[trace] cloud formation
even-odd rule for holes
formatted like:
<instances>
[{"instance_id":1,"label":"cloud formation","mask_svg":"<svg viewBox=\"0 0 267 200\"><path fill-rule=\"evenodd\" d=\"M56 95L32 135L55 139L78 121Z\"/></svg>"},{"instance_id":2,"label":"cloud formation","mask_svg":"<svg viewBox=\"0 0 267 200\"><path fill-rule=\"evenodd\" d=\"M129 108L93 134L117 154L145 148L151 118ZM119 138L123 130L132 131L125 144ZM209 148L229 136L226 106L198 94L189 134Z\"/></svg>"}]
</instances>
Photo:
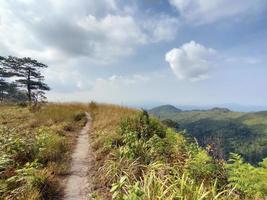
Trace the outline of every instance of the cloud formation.
<instances>
[{"instance_id":1,"label":"cloud formation","mask_svg":"<svg viewBox=\"0 0 267 200\"><path fill-rule=\"evenodd\" d=\"M263 4L266 4L266 1L262 0L211 0L169 0L170 4L173 5L184 19L194 24L207 24L229 17L234 17L248 14L252 14L263 8Z\"/></svg>"},{"instance_id":2,"label":"cloud formation","mask_svg":"<svg viewBox=\"0 0 267 200\"><path fill-rule=\"evenodd\" d=\"M208 77L208 73L217 57L216 52L215 50L211 48L207 48L204 46L195 42L196 41L191 41L191 42L183 44L180 48L175 48L166 53L165 58L165 59L169 64L172 70L175 74L179 80L187 80L196 81L205 79Z\"/></svg>"},{"instance_id":3,"label":"cloud formation","mask_svg":"<svg viewBox=\"0 0 267 200\"><path fill-rule=\"evenodd\" d=\"M74 0L67 1L59 0L55 1L49 0L36 1L30 0L16 0L12 1L0 1L0 15L1 19L0 28L0 45L6 48L0 52L10 52L22 56L29 53L27 49L31 49L31 53L38 52L34 54L42 57L43 53L64 55L65 59L70 56L74 57L85 57L92 61L100 63L110 63L124 56L132 54L138 46L148 44L154 42L161 42L175 38L177 20L169 16L160 17L158 18L142 19L135 17L137 11L126 9L115 0L87 1L82 0L72 1Z\"/></svg>"},{"instance_id":4,"label":"cloud formation","mask_svg":"<svg viewBox=\"0 0 267 200\"><path fill-rule=\"evenodd\" d=\"M115 85L119 86L124 85L129 85L139 83L144 83L150 80L150 77L142 75L136 74L134 75L129 76L113 75L111 76L106 79L100 78L97 79L96 82L101 83L99 82L110 85Z\"/></svg>"},{"instance_id":5,"label":"cloud formation","mask_svg":"<svg viewBox=\"0 0 267 200\"><path fill-rule=\"evenodd\" d=\"M32 0L14 0L10 1L0 1L0 55L12 55L22 57L29 56L39 60L49 65L49 68L46 73L48 84L52 86L54 91L69 91L82 90L88 82L88 74L92 75L92 70L101 67L111 67L125 60L130 56L135 54L142 47L157 43L173 40L176 36L178 20L174 17L167 15L160 14L156 16L141 15L138 7L134 7L130 4L125 4L118 0L101 0L97 1L93 0L42 0L38 1ZM54 82L58 79L60 84ZM76 79L71 78L74 74Z\"/></svg>"}]
</instances>

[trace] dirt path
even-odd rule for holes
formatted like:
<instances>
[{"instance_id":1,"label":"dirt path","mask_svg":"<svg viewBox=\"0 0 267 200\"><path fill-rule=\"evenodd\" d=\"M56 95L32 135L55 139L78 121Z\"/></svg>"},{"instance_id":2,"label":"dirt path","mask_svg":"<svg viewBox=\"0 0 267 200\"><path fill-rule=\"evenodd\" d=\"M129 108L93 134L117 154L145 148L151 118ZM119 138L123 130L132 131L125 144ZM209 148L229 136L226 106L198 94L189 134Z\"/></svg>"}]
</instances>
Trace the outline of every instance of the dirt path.
<instances>
[{"instance_id":1,"label":"dirt path","mask_svg":"<svg viewBox=\"0 0 267 200\"><path fill-rule=\"evenodd\" d=\"M88 198L87 196L89 191L90 185L88 179L88 174L90 163L92 159L89 144L89 134L91 123L91 118L90 116L87 112L86 114L88 121L87 123L80 133L77 142L76 147L72 155L72 158L70 174L67 178L66 186L64 190L64 200L87 200Z\"/></svg>"}]
</instances>

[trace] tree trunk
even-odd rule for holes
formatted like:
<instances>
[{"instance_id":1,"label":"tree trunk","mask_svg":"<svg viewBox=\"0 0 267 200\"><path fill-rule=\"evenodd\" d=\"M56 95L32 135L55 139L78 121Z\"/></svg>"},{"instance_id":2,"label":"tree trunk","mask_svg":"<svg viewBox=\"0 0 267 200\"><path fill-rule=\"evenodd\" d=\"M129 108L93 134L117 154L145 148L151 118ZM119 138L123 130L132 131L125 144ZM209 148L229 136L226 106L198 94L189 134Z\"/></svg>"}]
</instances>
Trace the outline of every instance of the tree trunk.
<instances>
[{"instance_id":1,"label":"tree trunk","mask_svg":"<svg viewBox=\"0 0 267 200\"><path fill-rule=\"evenodd\" d=\"M31 77L31 72L29 69L28 73L27 82L27 94L29 103L31 104L32 100L31 87L31 81L30 83L31 80L30 75Z\"/></svg>"},{"instance_id":2,"label":"tree trunk","mask_svg":"<svg viewBox=\"0 0 267 200\"><path fill-rule=\"evenodd\" d=\"M1 94L0 98L0 102L3 102L4 98L4 91L5 90L1 89L0 94Z\"/></svg>"},{"instance_id":3,"label":"tree trunk","mask_svg":"<svg viewBox=\"0 0 267 200\"><path fill-rule=\"evenodd\" d=\"M27 85L27 94L29 103L33 102L32 101L31 94L31 90L29 85Z\"/></svg>"}]
</instances>

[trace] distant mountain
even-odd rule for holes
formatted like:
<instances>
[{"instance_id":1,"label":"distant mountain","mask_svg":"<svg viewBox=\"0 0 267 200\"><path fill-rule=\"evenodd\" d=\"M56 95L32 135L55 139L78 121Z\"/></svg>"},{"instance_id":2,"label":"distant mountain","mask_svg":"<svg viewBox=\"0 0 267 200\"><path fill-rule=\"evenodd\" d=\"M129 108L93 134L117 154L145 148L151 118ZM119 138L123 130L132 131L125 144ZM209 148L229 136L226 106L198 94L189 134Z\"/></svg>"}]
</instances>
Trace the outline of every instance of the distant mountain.
<instances>
[{"instance_id":1,"label":"distant mountain","mask_svg":"<svg viewBox=\"0 0 267 200\"><path fill-rule=\"evenodd\" d=\"M207 146L211 147L214 155L215 156L223 158L227 158L230 152L238 153L245 157L246 160L252 163L255 163L261 160L262 158L267 157L267 111L255 112L234 112L226 108L218 108L220 107L204 110L191 110L183 111L171 105L161 106L149 110L149 113L158 117L162 120L170 119L178 123L179 130L186 130L188 135L193 138L196 138L201 146Z\"/></svg>"},{"instance_id":2,"label":"distant mountain","mask_svg":"<svg viewBox=\"0 0 267 200\"><path fill-rule=\"evenodd\" d=\"M231 110L227 108L223 108L215 107L209 110L211 111L224 112L231 112Z\"/></svg>"},{"instance_id":3,"label":"distant mountain","mask_svg":"<svg viewBox=\"0 0 267 200\"><path fill-rule=\"evenodd\" d=\"M159 106L154 108L150 110L149 109L149 113L150 113L159 117L167 115L174 114L181 112L182 112L182 110L175 107L176 106L168 105L161 105L163 106Z\"/></svg>"}]
</instances>

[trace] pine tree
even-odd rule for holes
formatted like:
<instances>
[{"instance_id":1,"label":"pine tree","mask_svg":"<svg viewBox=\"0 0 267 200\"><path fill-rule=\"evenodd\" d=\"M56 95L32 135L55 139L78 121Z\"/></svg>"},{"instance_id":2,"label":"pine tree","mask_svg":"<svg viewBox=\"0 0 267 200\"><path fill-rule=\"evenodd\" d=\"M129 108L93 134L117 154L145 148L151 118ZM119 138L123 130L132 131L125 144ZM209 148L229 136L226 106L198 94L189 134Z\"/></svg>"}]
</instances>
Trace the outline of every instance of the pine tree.
<instances>
[{"instance_id":1,"label":"pine tree","mask_svg":"<svg viewBox=\"0 0 267 200\"><path fill-rule=\"evenodd\" d=\"M28 98L27 97L26 91L24 90L22 90L18 89L17 84L14 82L10 83L9 83L7 88L6 89L6 94L4 96L7 101L14 102L27 102Z\"/></svg>"},{"instance_id":2,"label":"pine tree","mask_svg":"<svg viewBox=\"0 0 267 200\"><path fill-rule=\"evenodd\" d=\"M8 87L8 82L6 82L5 78L9 77L8 76L7 68L5 64L5 58L0 56L0 101L2 102L4 100L4 96L5 92Z\"/></svg>"},{"instance_id":3,"label":"pine tree","mask_svg":"<svg viewBox=\"0 0 267 200\"><path fill-rule=\"evenodd\" d=\"M4 99L5 91L6 91L8 87L8 83L3 79L0 79L0 101L2 102Z\"/></svg>"},{"instance_id":4,"label":"pine tree","mask_svg":"<svg viewBox=\"0 0 267 200\"><path fill-rule=\"evenodd\" d=\"M6 65L10 67L12 70L13 75L19 77L17 78L16 82L20 88L21 87L26 88L27 92L28 100L31 103L33 100L35 95L40 92L43 91L43 96L45 91L51 90L50 89L47 84L44 83L44 77L41 73L41 69L46 68L47 68L47 65L30 58L24 58L8 57L6 60Z\"/></svg>"}]
</instances>

